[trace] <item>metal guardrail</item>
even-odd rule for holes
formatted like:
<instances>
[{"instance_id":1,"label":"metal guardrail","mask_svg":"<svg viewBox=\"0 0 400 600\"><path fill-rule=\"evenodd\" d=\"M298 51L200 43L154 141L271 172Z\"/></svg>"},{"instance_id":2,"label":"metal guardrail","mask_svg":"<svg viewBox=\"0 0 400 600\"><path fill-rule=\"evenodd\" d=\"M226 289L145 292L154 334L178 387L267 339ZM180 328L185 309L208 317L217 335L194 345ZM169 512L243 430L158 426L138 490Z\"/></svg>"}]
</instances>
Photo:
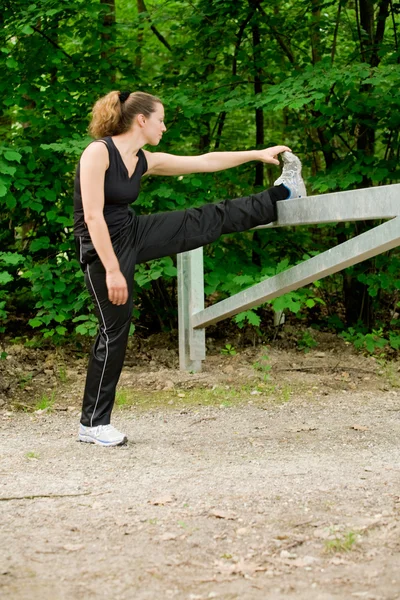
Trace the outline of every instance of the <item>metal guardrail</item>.
<instances>
[{"instance_id":1,"label":"metal guardrail","mask_svg":"<svg viewBox=\"0 0 400 600\"><path fill-rule=\"evenodd\" d=\"M390 219L390 220L333 248L284 271L205 309L204 304L204 286L203 253L202 248L178 255L178 309L180 369L196 372L201 370L201 364L205 357L205 327L301 287L400 245L400 183L386 186L334 193L292 200L281 201L277 203L277 221L262 228L379 219Z\"/></svg>"}]
</instances>

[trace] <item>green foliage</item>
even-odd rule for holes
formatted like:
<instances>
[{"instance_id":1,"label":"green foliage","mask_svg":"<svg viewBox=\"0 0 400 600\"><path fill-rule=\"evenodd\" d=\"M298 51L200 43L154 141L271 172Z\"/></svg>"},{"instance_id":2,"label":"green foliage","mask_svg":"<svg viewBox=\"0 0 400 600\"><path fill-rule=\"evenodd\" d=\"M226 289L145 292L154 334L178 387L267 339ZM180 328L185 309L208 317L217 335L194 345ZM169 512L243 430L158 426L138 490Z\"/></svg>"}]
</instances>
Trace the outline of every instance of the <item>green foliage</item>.
<instances>
[{"instance_id":1,"label":"green foliage","mask_svg":"<svg viewBox=\"0 0 400 600\"><path fill-rule=\"evenodd\" d=\"M44 263L34 264L27 270L22 272L22 277L29 280L33 294L37 299L35 306L37 310L35 317L29 320L29 325L34 328L39 328L44 338L52 338L54 343L61 342L68 331L67 325L71 322L76 322L74 315L88 305L88 293L82 291L82 278L77 259L67 260L61 255L54 259L50 259ZM82 324L76 328L76 332L81 333ZM88 317L89 322L93 323L92 317Z\"/></svg>"},{"instance_id":2,"label":"green foliage","mask_svg":"<svg viewBox=\"0 0 400 600\"><path fill-rule=\"evenodd\" d=\"M222 349L221 350L221 354L226 355L232 355L232 356L237 354L236 349L229 343L225 345L226 346Z\"/></svg>"},{"instance_id":3,"label":"green foliage","mask_svg":"<svg viewBox=\"0 0 400 600\"><path fill-rule=\"evenodd\" d=\"M87 314L83 314L76 317L71 321L74 323L80 323L75 328L76 333L84 336L88 335L92 337L96 335L98 326L98 322L96 316L91 313Z\"/></svg>"},{"instance_id":4,"label":"green foliage","mask_svg":"<svg viewBox=\"0 0 400 600\"><path fill-rule=\"evenodd\" d=\"M176 277L177 271L174 265L171 257L166 257L161 259L150 261L152 262L138 265L135 275L135 281L139 288L149 289L151 282L155 281L163 277L166 279Z\"/></svg>"},{"instance_id":5,"label":"green foliage","mask_svg":"<svg viewBox=\"0 0 400 600\"><path fill-rule=\"evenodd\" d=\"M349 531L340 535L335 535L334 539L329 539L325 540L325 551L329 553L341 553L348 552L354 550L360 537L358 533L354 531Z\"/></svg>"},{"instance_id":6,"label":"green foliage","mask_svg":"<svg viewBox=\"0 0 400 600\"><path fill-rule=\"evenodd\" d=\"M52 392L50 396L46 394L45 394L36 402L34 410L39 410L43 411L44 410L51 411L53 408L55 401L56 401L55 392Z\"/></svg>"},{"instance_id":7,"label":"green foliage","mask_svg":"<svg viewBox=\"0 0 400 600\"><path fill-rule=\"evenodd\" d=\"M30 451L25 454L26 458L30 459L39 460L40 458L40 454L34 451Z\"/></svg>"},{"instance_id":8,"label":"green foliage","mask_svg":"<svg viewBox=\"0 0 400 600\"><path fill-rule=\"evenodd\" d=\"M127 391L123 389L119 389L118 391L117 389L116 395L115 402L117 406L121 407L125 406L129 403L129 399Z\"/></svg>"},{"instance_id":9,"label":"green foliage","mask_svg":"<svg viewBox=\"0 0 400 600\"><path fill-rule=\"evenodd\" d=\"M400 335L390 331L388 335L384 333L383 328L373 329L372 332L367 332L350 327L347 331L345 331L340 334L344 340L353 344L355 348L369 354L381 353L383 349L389 346L394 350L398 350L400 346Z\"/></svg>"},{"instance_id":10,"label":"green foliage","mask_svg":"<svg viewBox=\"0 0 400 600\"><path fill-rule=\"evenodd\" d=\"M302 333L302 335L297 342L297 345L299 349L304 351L306 353L317 346L319 344L318 343L314 338L312 334L309 330L307 330Z\"/></svg>"},{"instance_id":11,"label":"green foliage","mask_svg":"<svg viewBox=\"0 0 400 600\"><path fill-rule=\"evenodd\" d=\"M270 380L272 367L269 356L266 352L261 358L252 365L255 370L260 372L264 375L264 380L266 381Z\"/></svg>"},{"instance_id":12,"label":"green foliage","mask_svg":"<svg viewBox=\"0 0 400 600\"><path fill-rule=\"evenodd\" d=\"M251 325L257 328L259 327L261 320L260 316L253 310L248 310L240 313L234 317L234 321L238 326L239 328L243 328L247 324Z\"/></svg>"},{"instance_id":13,"label":"green foliage","mask_svg":"<svg viewBox=\"0 0 400 600\"><path fill-rule=\"evenodd\" d=\"M28 323L38 338L60 343L69 335L95 335L97 326L72 243L73 174L80 154L90 140L86 133L90 108L96 99L111 89L140 89L157 94L165 101L168 131L158 149L176 154L196 154L214 150L254 149L262 133L266 144L287 143L303 157L308 186L312 194L399 182L400 118L398 28L398 6L392 3L379 22L373 10L357 16L356 5L333 2L309 5L296 3L190 0L156 0L142 13L139 3L116 0L114 15L111 3L75 0L63 4L55 0L5 2L0 33L0 131L0 334L10 333ZM354 298L354 286L363 285L369 299L360 296L359 307L370 306L367 331L347 333L368 352L384 339L393 350L400 346L392 315L398 302L400 254L397 249L343 274L289 293L268 303L277 311L289 312L302 321L319 319L330 327L343 328L345 319L354 326L348 310L349 298ZM265 230L225 237L205 249L206 295L222 298L245 289L361 232L358 224ZM142 193L135 206L139 214L181 209L254 191L254 163L224 172L143 180ZM135 322L152 329L176 327L176 268L168 257L137 268ZM260 312L252 308L233 318L238 327L251 326L261 331ZM274 181L279 170L269 166L256 176L261 189ZM255 119L256 110L263 111L263 129ZM346 317L336 315L336 305L343 305ZM364 11L364 3L357 3L357 11ZM258 34L261 44L253 45ZM262 91L254 88L257 79Z\"/></svg>"}]
</instances>

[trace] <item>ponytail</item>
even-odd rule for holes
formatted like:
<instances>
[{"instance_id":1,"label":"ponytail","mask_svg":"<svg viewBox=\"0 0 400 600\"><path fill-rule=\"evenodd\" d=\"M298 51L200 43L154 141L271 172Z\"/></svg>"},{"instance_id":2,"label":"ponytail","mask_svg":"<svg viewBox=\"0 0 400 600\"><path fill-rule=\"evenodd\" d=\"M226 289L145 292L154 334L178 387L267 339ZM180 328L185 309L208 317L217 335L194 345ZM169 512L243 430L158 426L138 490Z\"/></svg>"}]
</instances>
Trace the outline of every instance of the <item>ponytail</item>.
<instances>
[{"instance_id":1,"label":"ponytail","mask_svg":"<svg viewBox=\"0 0 400 600\"><path fill-rule=\"evenodd\" d=\"M161 100L153 95L142 92L126 92L112 91L105 96L99 99L95 104L92 111L92 118L89 128L89 133L96 139L104 137L117 135L128 131L135 116L141 114L148 118L156 109L156 104L161 104Z\"/></svg>"}]
</instances>

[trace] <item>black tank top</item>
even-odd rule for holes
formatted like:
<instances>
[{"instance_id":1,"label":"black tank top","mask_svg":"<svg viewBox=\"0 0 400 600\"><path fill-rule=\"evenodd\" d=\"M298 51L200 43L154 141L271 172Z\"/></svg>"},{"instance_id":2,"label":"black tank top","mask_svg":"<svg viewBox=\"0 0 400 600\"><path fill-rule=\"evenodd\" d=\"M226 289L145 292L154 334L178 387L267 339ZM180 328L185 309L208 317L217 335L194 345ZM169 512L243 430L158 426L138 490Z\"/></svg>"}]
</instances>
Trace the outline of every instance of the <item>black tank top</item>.
<instances>
[{"instance_id":1,"label":"black tank top","mask_svg":"<svg viewBox=\"0 0 400 600\"><path fill-rule=\"evenodd\" d=\"M147 171L147 162L144 152L140 149L137 154L138 160L134 173L130 177L120 154L111 137L105 137L92 143L98 142L106 144L109 154L109 166L105 173L104 190L104 217L111 235L123 227L129 220L129 204L133 203L139 195L141 178L143 174ZM78 163L76 171L74 186L74 236L83 236L88 235L87 227L84 221L84 216L82 202L80 180L80 163Z\"/></svg>"}]
</instances>

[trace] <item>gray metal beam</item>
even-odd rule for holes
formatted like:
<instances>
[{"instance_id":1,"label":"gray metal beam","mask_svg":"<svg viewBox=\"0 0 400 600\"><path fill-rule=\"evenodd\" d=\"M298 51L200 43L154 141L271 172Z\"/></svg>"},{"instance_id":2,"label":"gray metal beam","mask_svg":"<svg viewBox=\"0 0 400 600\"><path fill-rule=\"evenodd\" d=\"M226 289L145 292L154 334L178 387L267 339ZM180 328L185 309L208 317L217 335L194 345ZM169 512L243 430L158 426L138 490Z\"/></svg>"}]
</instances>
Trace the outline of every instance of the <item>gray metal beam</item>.
<instances>
[{"instance_id":1,"label":"gray metal beam","mask_svg":"<svg viewBox=\"0 0 400 600\"><path fill-rule=\"evenodd\" d=\"M281 201L277 203L278 218L276 222L256 228L266 228L296 225L304 225L345 221L351 221L392 218L400 214L400 183L386 186L332 193L292 200Z\"/></svg>"},{"instance_id":2,"label":"gray metal beam","mask_svg":"<svg viewBox=\"0 0 400 600\"><path fill-rule=\"evenodd\" d=\"M192 314L191 324L193 328L202 328L243 311L250 309L267 301L303 286L400 245L400 216L370 230L344 243L272 277L208 308ZM307 199L307 208L311 200ZM394 186L398 188L398 195L400 190L400 186ZM302 218L302 224L304 221L305 214ZM360 206L360 213L364 213ZM396 204L400 204L398 199ZM334 196L330 194L326 196Z\"/></svg>"}]
</instances>

